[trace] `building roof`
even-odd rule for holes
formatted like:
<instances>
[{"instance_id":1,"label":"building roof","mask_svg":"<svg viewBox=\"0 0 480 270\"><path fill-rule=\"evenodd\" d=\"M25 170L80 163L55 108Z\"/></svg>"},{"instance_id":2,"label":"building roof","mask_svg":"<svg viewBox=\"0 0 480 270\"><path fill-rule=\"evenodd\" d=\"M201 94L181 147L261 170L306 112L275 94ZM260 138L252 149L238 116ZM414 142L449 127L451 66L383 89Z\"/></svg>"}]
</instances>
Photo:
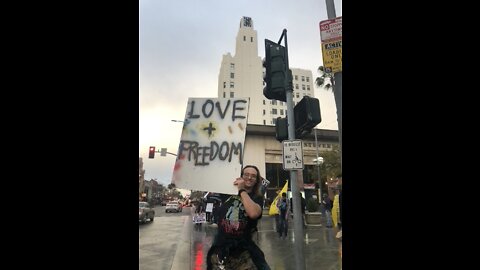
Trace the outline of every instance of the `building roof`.
<instances>
[{"instance_id":1,"label":"building roof","mask_svg":"<svg viewBox=\"0 0 480 270\"><path fill-rule=\"evenodd\" d=\"M246 134L249 135L272 136L275 137L275 126L260 125L248 124L247 127ZM317 130L317 139L324 141L338 142L339 138L338 137L338 130L315 129ZM315 140L315 133L313 129L312 132L303 138L305 140Z\"/></svg>"}]
</instances>

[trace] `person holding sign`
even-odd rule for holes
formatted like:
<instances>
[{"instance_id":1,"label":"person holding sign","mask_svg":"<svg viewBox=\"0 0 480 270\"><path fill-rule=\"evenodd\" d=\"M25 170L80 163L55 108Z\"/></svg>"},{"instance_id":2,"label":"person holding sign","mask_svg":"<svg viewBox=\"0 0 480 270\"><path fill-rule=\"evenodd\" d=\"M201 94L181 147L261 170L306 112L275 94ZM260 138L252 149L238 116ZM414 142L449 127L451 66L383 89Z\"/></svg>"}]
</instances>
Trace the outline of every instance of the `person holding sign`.
<instances>
[{"instance_id":1,"label":"person holding sign","mask_svg":"<svg viewBox=\"0 0 480 270\"><path fill-rule=\"evenodd\" d=\"M262 216L263 197L261 193L261 178L259 170L256 166L248 165L241 170L241 177L235 179L232 184L238 189L238 195L230 196L222 205L218 210L218 228L214 241L207 254L207 270L220 269L245 269L253 264L260 270L271 270L265 259L264 254L252 239L252 233L257 230L257 222Z\"/></svg>"}]
</instances>

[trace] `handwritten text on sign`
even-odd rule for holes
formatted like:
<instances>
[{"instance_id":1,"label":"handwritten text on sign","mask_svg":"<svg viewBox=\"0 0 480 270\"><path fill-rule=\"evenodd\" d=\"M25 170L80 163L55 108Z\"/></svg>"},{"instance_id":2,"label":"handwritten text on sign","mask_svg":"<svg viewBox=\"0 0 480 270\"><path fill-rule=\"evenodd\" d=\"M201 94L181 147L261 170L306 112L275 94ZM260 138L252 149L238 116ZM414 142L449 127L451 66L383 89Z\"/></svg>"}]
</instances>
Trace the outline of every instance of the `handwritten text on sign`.
<instances>
[{"instance_id":1,"label":"handwritten text on sign","mask_svg":"<svg viewBox=\"0 0 480 270\"><path fill-rule=\"evenodd\" d=\"M236 189L232 184L234 179L240 176L241 167L243 163L245 137L249 102L248 98L190 98L188 103L173 176L173 183L180 188L230 194L237 194Z\"/></svg>"}]
</instances>

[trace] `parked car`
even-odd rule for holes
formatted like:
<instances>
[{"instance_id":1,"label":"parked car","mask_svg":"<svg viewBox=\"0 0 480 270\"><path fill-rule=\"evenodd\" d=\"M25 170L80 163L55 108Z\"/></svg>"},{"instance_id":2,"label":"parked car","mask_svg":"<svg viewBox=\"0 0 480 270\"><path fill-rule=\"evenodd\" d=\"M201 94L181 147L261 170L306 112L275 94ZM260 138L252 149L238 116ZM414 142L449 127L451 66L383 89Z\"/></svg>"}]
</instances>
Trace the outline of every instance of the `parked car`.
<instances>
[{"instance_id":1,"label":"parked car","mask_svg":"<svg viewBox=\"0 0 480 270\"><path fill-rule=\"evenodd\" d=\"M165 210L166 214L168 212L182 212L182 204L178 202L172 201L174 202L168 202L166 205Z\"/></svg>"},{"instance_id":2,"label":"parked car","mask_svg":"<svg viewBox=\"0 0 480 270\"><path fill-rule=\"evenodd\" d=\"M155 213L154 208L150 207L152 206L147 202L139 202L139 221L143 223L145 223L148 218L149 220L153 222L154 221Z\"/></svg>"}]
</instances>

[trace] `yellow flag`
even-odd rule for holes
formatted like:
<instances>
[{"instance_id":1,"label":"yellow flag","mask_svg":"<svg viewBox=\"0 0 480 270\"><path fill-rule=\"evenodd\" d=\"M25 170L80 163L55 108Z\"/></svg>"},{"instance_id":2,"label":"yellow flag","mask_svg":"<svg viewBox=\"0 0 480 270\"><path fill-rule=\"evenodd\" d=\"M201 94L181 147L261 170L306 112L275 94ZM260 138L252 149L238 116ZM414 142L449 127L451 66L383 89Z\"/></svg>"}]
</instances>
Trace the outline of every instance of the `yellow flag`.
<instances>
[{"instance_id":1,"label":"yellow flag","mask_svg":"<svg viewBox=\"0 0 480 270\"><path fill-rule=\"evenodd\" d=\"M334 196L334 198L332 210L332 218L334 225L334 227L338 227L337 226L339 219L339 196L338 194Z\"/></svg>"},{"instance_id":2,"label":"yellow flag","mask_svg":"<svg viewBox=\"0 0 480 270\"><path fill-rule=\"evenodd\" d=\"M276 205L278 200L282 197L282 193L287 193L288 187L288 179L282 189L277 195L270 206L269 213L270 216L279 214L279 213L278 209Z\"/></svg>"}]
</instances>

